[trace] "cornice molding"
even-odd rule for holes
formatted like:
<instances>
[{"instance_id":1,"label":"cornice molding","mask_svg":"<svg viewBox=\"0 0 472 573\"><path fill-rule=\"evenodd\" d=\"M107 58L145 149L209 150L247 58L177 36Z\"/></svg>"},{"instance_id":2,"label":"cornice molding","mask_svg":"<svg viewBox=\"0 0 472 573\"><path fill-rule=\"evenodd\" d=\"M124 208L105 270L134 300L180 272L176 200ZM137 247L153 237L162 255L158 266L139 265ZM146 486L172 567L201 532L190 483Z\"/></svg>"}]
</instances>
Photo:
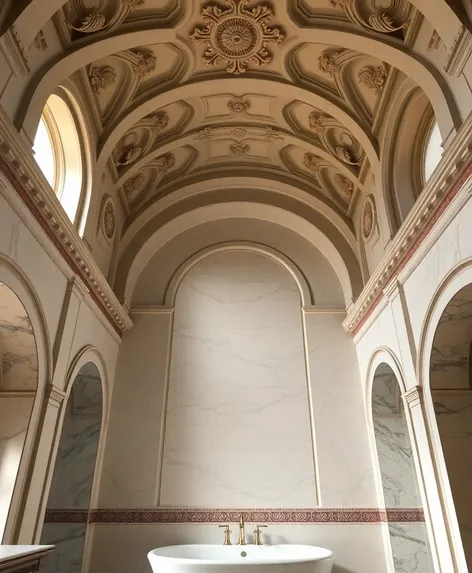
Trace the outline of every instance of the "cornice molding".
<instances>
[{"instance_id":1,"label":"cornice molding","mask_svg":"<svg viewBox=\"0 0 472 573\"><path fill-rule=\"evenodd\" d=\"M449 53L443 70L449 75L459 77L472 54L472 34L462 25L455 39L452 47Z\"/></svg>"},{"instance_id":2,"label":"cornice molding","mask_svg":"<svg viewBox=\"0 0 472 573\"><path fill-rule=\"evenodd\" d=\"M450 203L466 182L472 175L472 113L460 129L453 144L446 150L441 161L400 229L391 243L384 257L370 278L356 302L350 309L343 325L347 331L356 334L360 329L383 297L386 286L406 265L428 235Z\"/></svg>"},{"instance_id":3,"label":"cornice molding","mask_svg":"<svg viewBox=\"0 0 472 573\"><path fill-rule=\"evenodd\" d=\"M18 35L14 26L12 25L0 38L0 50L5 57L11 70L16 76L27 75L31 71L26 51Z\"/></svg>"},{"instance_id":4,"label":"cornice molding","mask_svg":"<svg viewBox=\"0 0 472 573\"><path fill-rule=\"evenodd\" d=\"M128 314L119 301L61 206L37 166L30 150L22 140L4 110L0 106L0 169L6 178L51 240L71 269L83 282L91 296L118 334L122 334L131 328L133 323Z\"/></svg>"}]
</instances>

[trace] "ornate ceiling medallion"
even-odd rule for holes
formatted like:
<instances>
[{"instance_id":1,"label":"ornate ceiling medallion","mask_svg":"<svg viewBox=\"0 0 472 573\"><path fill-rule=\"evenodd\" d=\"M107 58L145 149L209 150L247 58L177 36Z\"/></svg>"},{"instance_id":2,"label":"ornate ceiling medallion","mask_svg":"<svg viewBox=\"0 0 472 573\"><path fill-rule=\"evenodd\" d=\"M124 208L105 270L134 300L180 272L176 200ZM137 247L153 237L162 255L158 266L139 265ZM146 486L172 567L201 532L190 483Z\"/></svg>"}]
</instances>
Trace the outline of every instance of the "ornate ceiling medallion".
<instances>
[{"instance_id":1,"label":"ornate ceiling medallion","mask_svg":"<svg viewBox=\"0 0 472 573\"><path fill-rule=\"evenodd\" d=\"M267 48L269 43L279 45L284 37L279 28L272 28L268 26L273 13L269 7L262 5L249 9L244 8L250 0L224 0L225 4L229 6L228 10L215 6L209 6L202 9L201 15L206 25L202 28L196 28L190 38L196 43L203 43L206 47L203 57L204 63L209 66L214 66L224 63L228 72L234 74L243 74L250 63L256 66L267 66L272 60L272 55Z\"/></svg>"}]
</instances>

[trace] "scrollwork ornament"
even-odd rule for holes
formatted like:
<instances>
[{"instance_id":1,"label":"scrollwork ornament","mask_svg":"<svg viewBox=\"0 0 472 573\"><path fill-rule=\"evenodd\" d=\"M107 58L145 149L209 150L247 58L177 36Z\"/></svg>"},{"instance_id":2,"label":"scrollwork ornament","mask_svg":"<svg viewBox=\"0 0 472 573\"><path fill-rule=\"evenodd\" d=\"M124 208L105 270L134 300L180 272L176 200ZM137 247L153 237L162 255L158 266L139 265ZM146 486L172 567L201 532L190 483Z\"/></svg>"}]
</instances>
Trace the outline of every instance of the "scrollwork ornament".
<instances>
[{"instance_id":1,"label":"scrollwork ornament","mask_svg":"<svg viewBox=\"0 0 472 573\"><path fill-rule=\"evenodd\" d=\"M134 52L135 60L131 64L132 68L136 75L140 76L144 76L150 73L155 70L157 61L156 57L153 53L147 52Z\"/></svg>"},{"instance_id":2,"label":"scrollwork ornament","mask_svg":"<svg viewBox=\"0 0 472 573\"><path fill-rule=\"evenodd\" d=\"M250 9L245 8L250 0L224 0L224 4L229 7L225 9L212 5L202 8L201 16L205 23L204 27L196 28L190 37L194 42L205 46L203 61L208 66L226 65L226 70L232 74L241 74L245 72L250 64L258 67L267 66L272 60L272 55L268 48L268 44L279 45L284 37L279 28L268 26L274 12L268 7L261 4Z\"/></svg>"},{"instance_id":3,"label":"scrollwork ornament","mask_svg":"<svg viewBox=\"0 0 472 573\"><path fill-rule=\"evenodd\" d=\"M107 198L104 203L103 208L102 221L102 225L104 234L109 241L114 238L116 230L116 220L115 209L112 200L109 198Z\"/></svg>"},{"instance_id":4,"label":"scrollwork ornament","mask_svg":"<svg viewBox=\"0 0 472 573\"><path fill-rule=\"evenodd\" d=\"M409 20L406 16L407 3L403 0L391 0L389 8L378 7L375 0L371 2L374 12L365 17L357 7L354 0L329 0L331 6L335 8L343 10L348 19L354 24L365 28L366 30L389 34L400 31L408 26ZM399 23L398 21L403 19L404 21Z\"/></svg>"},{"instance_id":5,"label":"scrollwork ornament","mask_svg":"<svg viewBox=\"0 0 472 573\"><path fill-rule=\"evenodd\" d=\"M142 155L143 151L142 147L138 146L129 146L124 149L116 159L115 164L122 167L131 165Z\"/></svg>"},{"instance_id":6,"label":"scrollwork ornament","mask_svg":"<svg viewBox=\"0 0 472 573\"><path fill-rule=\"evenodd\" d=\"M334 181L336 185L343 200L348 204L351 202L352 196L354 192L354 186L351 180L339 173L334 176Z\"/></svg>"},{"instance_id":7,"label":"scrollwork ornament","mask_svg":"<svg viewBox=\"0 0 472 573\"><path fill-rule=\"evenodd\" d=\"M356 157L353 151L349 148L345 146L336 146L335 151L336 155L342 162L352 166L360 166L360 161Z\"/></svg>"},{"instance_id":8,"label":"scrollwork ornament","mask_svg":"<svg viewBox=\"0 0 472 573\"><path fill-rule=\"evenodd\" d=\"M342 66L337 59L339 52L325 51L318 57L318 64L319 70L328 75L334 78L341 73Z\"/></svg>"},{"instance_id":9,"label":"scrollwork ornament","mask_svg":"<svg viewBox=\"0 0 472 573\"><path fill-rule=\"evenodd\" d=\"M377 67L371 66L366 66L360 70L358 75L360 82L366 85L369 89L373 89L376 95L380 95L383 90L387 77L387 71L386 66L382 65Z\"/></svg>"},{"instance_id":10,"label":"scrollwork ornament","mask_svg":"<svg viewBox=\"0 0 472 573\"><path fill-rule=\"evenodd\" d=\"M322 137L326 132L327 128L325 123L328 118L325 114L321 114L314 111L309 114L309 126L313 132Z\"/></svg>"},{"instance_id":11,"label":"scrollwork ornament","mask_svg":"<svg viewBox=\"0 0 472 573\"><path fill-rule=\"evenodd\" d=\"M123 187L128 201L133 201L143 185L145 178L143 174L138 174L126 181Z\"/></svg>"},{"instance_id":12,"label":"scrollwork ornament","mask_svg":"<svg viewBox=\"0 0 472 573\"><path fill-rule=\"evenodd\" d=\"M101 90L105 89L115 82L116 76L117 75L114 69L110 66L102 66L98 67L91 67L89 71L89 78L92 89L96 95L100 95Z\"/></svg>"},{"instance_id":13,"label":"scrollwork ornament","mask_svg":"<svg viewBox=\"0 0 472 573\"><path fill-rule=\"evenodd\" d=\"M115 13L111 16L107 22L106 16L95 9L88 10L85 8L82 0L72 0L72 16L73 22L69 18L66 22L66 26L70 29L85 34L90 34L102 31L116 29L127 17L131 11L145 4L146 0L123 0L115 2Z\"/></svg>"},{"instance_id":14,"label":"scrollwork ornament","mask_svg":"<svg viewBox=\"0 0 472 573\"><path fill-rule=\"evenodd\" d=\"M366 197L363 208L361 224L363 238L368 241L372 236L375 227L376 221L376 212L373 197L370 195Z\"/></svg>"},{"instance_id":15,"label":"scrollwork ornament","mask_svg":"<svg viewBox=\"0 0 472 573\"><path fill-rule=\"evenodd\" d=\"M305 153L303 162L305 166L311 173L315 175L319 175L320 171L320 165L319 167L317 156L311 153L306 152L308 153Z\"/></svg>"}]
</instances>

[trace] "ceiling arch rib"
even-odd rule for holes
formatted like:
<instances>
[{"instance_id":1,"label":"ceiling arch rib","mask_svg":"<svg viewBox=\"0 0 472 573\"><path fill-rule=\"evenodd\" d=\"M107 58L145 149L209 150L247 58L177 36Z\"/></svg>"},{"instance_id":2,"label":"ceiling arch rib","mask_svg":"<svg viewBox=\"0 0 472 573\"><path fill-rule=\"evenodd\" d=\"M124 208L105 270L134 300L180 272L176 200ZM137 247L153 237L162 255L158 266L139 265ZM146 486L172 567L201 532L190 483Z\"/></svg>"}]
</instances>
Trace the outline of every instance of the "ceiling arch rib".
<instances>
[{"instance_id":1,"label":"ceiling arch rib","mask_svg":"<svg viewBox=\"0 0 472 573\"><path fill-rule=\"evenodd\" d=\"M386 63L397 68L409 76L413 76L432 102L442 130L447 135L456 127L460 126L461 118L449 88L439 72L425 60L407 51L395 40L387 37L375 38L356 32L327 28L316 28L316 34L314 29L304 28L297 30L297 42L308 43L313 42L358 51L376 58L380 53ZM106 38L86 40L87 44L77 48L57 62L53 63L28 91L27 99L21 102L21 106L15 122L18 129L23 128L28 135L34 133L47 98L57 85L73 72L99 59L119 51L154 44L173 43L179 45L189 56L193 54L187 43L177 37L176 30L160 29L159 34L153 29L119 34ZM131 114L131 122L124 126L125 132L140 116ZM141 117L152 111L149 107L146 112L141 109ZM113 147L117 142L112 140ZM148 104L153 105L152 99Z\"/></svg>"},{"instance_id":2,"label":"ceiling arch rib","mask_svg":"<svg viewBox=\"0 0 472 573\"><path fill-rule=\"evenodd\" d=\"M330 262L340 281L343 290L346 306L350 304L353 297L353 293L350 274L345 261L329 238L316 227L297 215L286 211L278 207L246 202L230 202L223 204L202 206L182 214L163 225L142 243L133 259L126 277L123 293L124 303L129 304L133 297L133 291L141 273L154 254L164 245L175 236L191 228L211 220L229 218L258 219L277 223L296 231L314 245Z\"/></svg>"},{"instance_id":3,"label":"ceiling arch rib","mask_svg":"<svg viewBox=\"0 0 472 573\"><path fill-rule=\"evenodd\" d=\"M141 156L129 169L119 175L119 177L114 186L115 191L119 190L126 182L138 173L150 162L157 157L171 153L178 148L187 145L195 145L195 141L198 137L198 131L193 131L182 136L163 143L146 155ZM341 161L325 150L311 143L285 132L278 132L283 134L284 145L295 145L323 159L332 165L352 182L356 187L363 188L363 184L355 174ZM211 125L209 126L213 131L219 128ZM263 125L261 129L266 128ZM244 126L244 124L239 125Z\"/></svg>"},{"instance_id":4,"label":"ceiling arch rib","mask_svg":"<svg viewBox=\"0 0 472 573\"><path fill-rule=\"evenodd\" d=\"M249 192L259 191L273 194L274 196L287 197L301 205L303 209L317 213L325 220L329 222L330 235L338 234L352 252L357 252L357 240L351 226L330 205L297 186L278 180L267 179L260 176L251 177L250 183L246 177L236 176L217 175L213 174L196 181L180 185L172 193L164 195L136 217L125 230L118 247L118 258L121 258L128 249L134 239L151 220L160 216L165 211L175 210L181 213L184 209L184 201L199 197L203 197L205 193L213 193L233 188L234 196L242 191ZM176 207L182 202L182 210ZM280 203L276 197L275 202ZM328 233L328 226L325 231Z\"/></svg>"}]
</instances>

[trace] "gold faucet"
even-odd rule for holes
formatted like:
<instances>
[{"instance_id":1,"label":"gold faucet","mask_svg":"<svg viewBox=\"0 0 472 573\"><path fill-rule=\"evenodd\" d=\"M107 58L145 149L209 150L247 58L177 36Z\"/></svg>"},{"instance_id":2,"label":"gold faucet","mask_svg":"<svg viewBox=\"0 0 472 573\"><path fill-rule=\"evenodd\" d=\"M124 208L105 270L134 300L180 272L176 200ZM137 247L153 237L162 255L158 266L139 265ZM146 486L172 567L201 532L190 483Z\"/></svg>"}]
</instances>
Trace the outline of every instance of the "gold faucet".
<instances>
[{"instance_id":1,"label":"gold faucet","mask_svg":"<svg viewBox=\"0 0 472 573\"><path fill-rule=\"evenodd\" d=\"M241 513L239 521L239 545L246 545L245 534L245 523L244 518L242 513Z\"/></svg>"},{"instance_id":2,"label":"gold faucet","mask_svg":"<svg viewBox=\"0 0 472 573\"><path fill-rule=\"evenodd\" d=\"M255 529L254 530L254 545L262 545L261 538L261 533L260 528L264 528L268 526L266 525L257 525Z\"/></svg>"}]
</instances>

